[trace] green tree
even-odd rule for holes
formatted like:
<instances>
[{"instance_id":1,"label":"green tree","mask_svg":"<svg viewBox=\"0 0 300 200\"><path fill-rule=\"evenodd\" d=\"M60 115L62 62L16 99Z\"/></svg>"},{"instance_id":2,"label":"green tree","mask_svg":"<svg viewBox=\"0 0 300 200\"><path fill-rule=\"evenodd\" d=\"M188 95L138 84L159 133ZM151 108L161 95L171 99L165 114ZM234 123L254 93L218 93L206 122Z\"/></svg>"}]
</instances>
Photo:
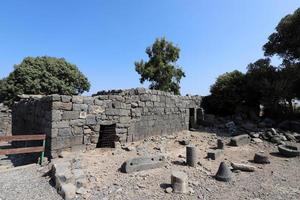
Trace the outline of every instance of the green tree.
<instances>
[{"instance_id":1,"label":"green tree","mask_svg":"<svg viewBox=\"0 0 300 200\"><path fill-rule=\"evenodd\" d=\"M235 69L235 71L223 74L219 76L214 84L210 88L211 95L203 99L202 107L209 113L221 115L230 115L234 114L238 106L244 103L244 95L245 91L244 87L245 83L245 75L241 72Z\"/></svg>"},{"instance_id":2,"label":"green tree","mask_svg":"<svg viewBox=\"0 0 300 200\"><path fill-rule=\"evenodd\" d=\"M169 42L164 38L156 39L156 40L152 46L146 49L146 53L150 60L146 62L142 60L138 62L135 62L135 70L141 75L140 82L143 83L148 80L150 83L149 89L155 89L169 92L173 92L176 94L180 94L180 86L179 86L181 78L186 76L181 68L177 66L176 62L179 58L179 54L180 50L179 48L173 45L173 43Z\"/></svg>"},{"instance_id":3,"label":"green tree","mask_svg":"<svg viewBox=\"0 0 300 200\"><path fill-rule=\"evenodd\" d=\"M286 92L288 91L290 92L286 96L289 102L291 98L300 98L299 84L300 82L300 21L300 7L292 14L290 14L281 19L279 23L276 28L276 31L269 36L269 41L265 44L263 48L266 56L272 56L276 55L282 58L283 60L281 67L282 68L281 73L282 78L285 77L285 81L288 82L289 88L286 88Z\"/></svg>"},{"instance_id":4,"label":"green tree","mask_svg":"<svg viewBox=\"0 0 300 200\"><path fill-rule=\"evenodd\" d=\"M59 94L74 95L83 93L84 91L88 91L90 87L90 84L87 79L78 69L75 65L68 63L65 59L61 58L57 58L45 56L43 57L27 57L19 64L14 66L14 71L10 73L8 77L5 78L0 81L0 101L5 103L11 105L17 97L17 95L24 94L41 94L45 95L52 94Z\"/></svg>"},{"instance_id":5,"label":"green tree","mask_svg":"<svg viewBox=\"0 0 300 200\"><path fill-rule=\"evenodd\" d=\"M294 13L286 16L287 17L282 18L276 28L276 32L272 33L269 37L269 41L265 44L263 48L266 56L270 56L277 55L281 57L286 60L289 60L300 61L300 8L298 8Z\"/></svg>"}]
</instances>

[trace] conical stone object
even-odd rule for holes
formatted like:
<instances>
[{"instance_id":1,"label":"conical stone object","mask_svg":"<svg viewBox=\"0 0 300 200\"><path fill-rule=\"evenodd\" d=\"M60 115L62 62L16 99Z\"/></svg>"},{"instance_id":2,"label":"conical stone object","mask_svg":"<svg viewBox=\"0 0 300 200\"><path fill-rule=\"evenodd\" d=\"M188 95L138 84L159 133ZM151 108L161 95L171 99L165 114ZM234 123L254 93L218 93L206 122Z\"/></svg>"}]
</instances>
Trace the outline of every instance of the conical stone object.
<instances>
[{"instance_id":1,"label":"conical stone object","mask_svg":"<svg viewBox=\"0 0 300 200\"><path fill-rule=\"evenodd\" d=\"M228 167L224 162L221 162L218 170L215 176L216 180L227 182L231 181L232 172L231 171Z\"/></svg>"}]
</instances>

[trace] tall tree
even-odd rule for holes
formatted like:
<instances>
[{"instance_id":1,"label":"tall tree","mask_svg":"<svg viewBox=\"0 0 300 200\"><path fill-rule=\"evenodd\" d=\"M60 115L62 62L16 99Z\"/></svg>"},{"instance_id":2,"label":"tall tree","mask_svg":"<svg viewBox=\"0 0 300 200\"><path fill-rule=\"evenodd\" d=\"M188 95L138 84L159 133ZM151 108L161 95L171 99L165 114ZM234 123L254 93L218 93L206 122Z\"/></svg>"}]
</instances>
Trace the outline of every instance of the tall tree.
<instances>
[{"instance_id":1,"label":"tall tree","mask_svg":"<svg viewBox=\"0 0 300 200\"><path fill-rule=\"evenodd\" d=\"M138 62L135 62L135 70L141 75L140 82L143 83L147 81L151 82L150 83L149 89L155 89L169 92L173 92L176 94L180 94L180 81L182 77L185 77L185 73L183 71L176 63L179 58L180 49L171 43L173 42L168 42L165 38L161 38L155 40L154 44L146 49L146 53L150 60L146 62L142 60Z\"/></svg>"},{"instance_id":2,"label":"tall tree","mask_svg":"<svg viewBox=\"0 0 300 200\"><path fill-rule=\"evenodd\" d=\"M0 81L0 101L11 105L18 95L23 94L41 94L45 95L52 94L59 94L74 95L83 93L84 91L88 91L90 87L88 80L78 69L75 65L68 63L65 59L61 58L57 58L44 56L45 57L27 57L19 64L14 66L14 71L10 73L8 77L5 78Z\"/></svg>"},{"instance_id":3,"label":"tall tree","mask_svg":"<svg viewBox=\"0 0 300 200\"><path fill-rule=\"evenodd\" d=\"M276 28L276 32L272 33L269 37L269 41L265 44L263 48L266 56L270 56L277 55L287 60L300 61L300 8L299 8L292 14L288 15L281 19L279 23Z\"/></svg>"}]
</instances>

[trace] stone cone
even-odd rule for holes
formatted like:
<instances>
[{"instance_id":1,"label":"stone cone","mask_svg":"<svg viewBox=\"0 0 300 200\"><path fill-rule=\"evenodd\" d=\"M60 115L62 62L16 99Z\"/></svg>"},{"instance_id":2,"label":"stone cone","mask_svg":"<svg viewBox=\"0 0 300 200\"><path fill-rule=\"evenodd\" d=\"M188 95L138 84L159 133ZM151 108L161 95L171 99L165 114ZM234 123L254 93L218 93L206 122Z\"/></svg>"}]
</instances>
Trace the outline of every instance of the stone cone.
<instances>
[{"instance_id":1,"label":"stone cone","mask_svg":"<svg viewBox=\"0 0 300 200\"><path fill-rule=\"evenodd\" d=\"M216 180L227 182L231 181L232 172L231 171L228 167L224 162L221 162L221 163L217 172L215 176Z\"/></svg>"}]
</instances>

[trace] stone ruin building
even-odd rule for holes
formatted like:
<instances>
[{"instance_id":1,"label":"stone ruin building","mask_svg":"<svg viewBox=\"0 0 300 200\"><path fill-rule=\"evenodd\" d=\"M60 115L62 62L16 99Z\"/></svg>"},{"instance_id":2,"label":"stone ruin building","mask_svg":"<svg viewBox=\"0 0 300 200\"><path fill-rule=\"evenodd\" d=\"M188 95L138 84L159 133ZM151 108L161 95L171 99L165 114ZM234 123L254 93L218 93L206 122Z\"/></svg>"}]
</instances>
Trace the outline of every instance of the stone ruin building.
<instances>
[{"instance_id":1,"label":"stone ruin building","mask_svg":"<svg viewBox=\"0 0 300 200\"><path fill-rule=\"evenodd\" d=\"M12 135L25 134L36 134L43 133L47 135L46 146L46 155L53 158L57 157L61 150L103 147L114 147L119 144L140 140L155 135L167 135L194 127L197 123L197 117L200 113L201 96L180 96L160 91L139 88L133 89L116 91L100 92L95 96L77 96L55 95L44 96L37 98L28 97L22 99L12 107Z\"/></svg>"},{"instance_id":2,"label":"stone ruin building","mask_svg":"<svg viewBox=\"0 0 300 200\"><path fill-rule=\"evenodd\" d=\"M0 136L7 136L11 135L11 110L6 106L1 103L0 104L0 120L1 118L0 123Z\"/></svg>"}]
</instances>

